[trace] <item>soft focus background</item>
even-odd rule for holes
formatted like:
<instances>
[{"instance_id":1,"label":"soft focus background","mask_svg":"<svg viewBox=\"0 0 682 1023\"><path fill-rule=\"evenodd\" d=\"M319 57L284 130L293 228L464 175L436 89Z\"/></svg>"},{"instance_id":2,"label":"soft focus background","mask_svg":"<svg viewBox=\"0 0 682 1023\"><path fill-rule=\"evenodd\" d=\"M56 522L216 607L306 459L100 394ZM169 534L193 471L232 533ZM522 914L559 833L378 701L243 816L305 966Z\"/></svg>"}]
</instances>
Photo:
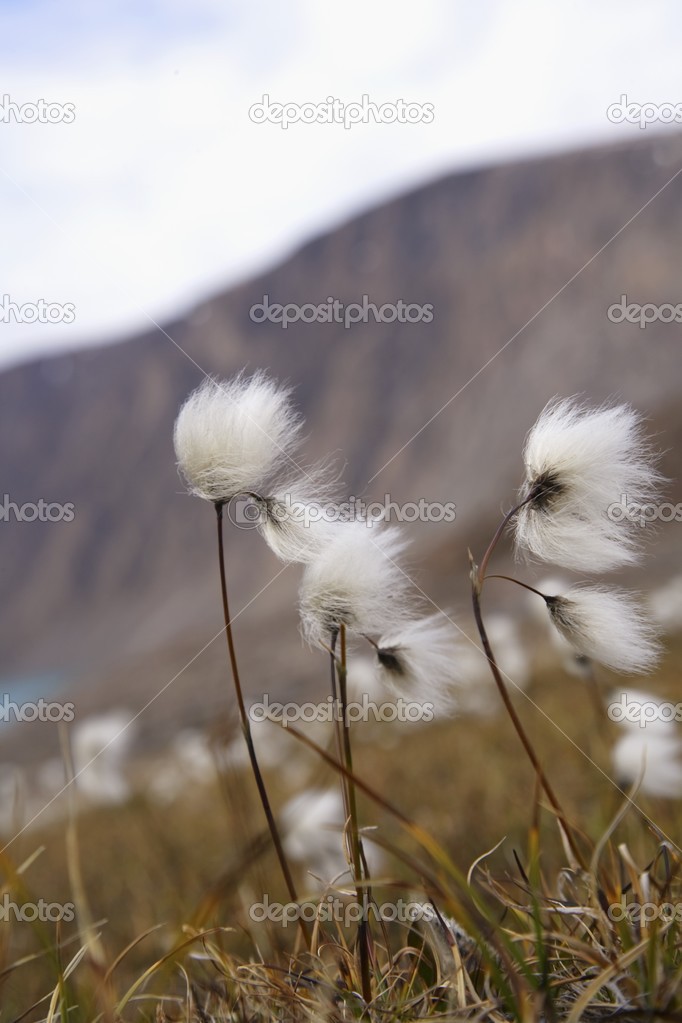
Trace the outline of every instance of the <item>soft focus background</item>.
<instances>
[{"instance_id":1,"label":"soft focus background","mask_svg":"<svg viewBox=\"0 0 682 1023\"><path fill-rule=\"evenodd\" d=\"M218 593L212 510L185 495L173 463L172 426L179 404L204 375L263 368L291 381L307 421L309 459L336 452L350 494L372 501L456 503L455 523L406 523L418 584L473 637L467 590L467 547L480 552L520 483L522 438L553 394L626 399L643 411L664 453L670 502L680 501L680 322L614 322L613 303L682 303L682 130L664 114L643 124L607 115L613 104L682 105L679 63L682 11L673 0L647 3L510 0L347 3L275 2L48 3L0 3L0 399L2 472L0 538L0 691L6 701L71 701L75 765L84 766L111 742L78 786L99 834L131 835L133 873L115 878L106 839L86 856L104 916L133 891L134 920L112 923L115 945L171 913L147 895L161 887L198 899L242 839L206 813L196 792L214 779L208 732L239 771ZM367 732L368 769L395 799L402 792L466 863L504 835L527 825L531 777L472 646L471 685L453 722L414 730L406 763L403 733ZM488 600L507 674L558 727L520 698L572 807L602 822L616 806L606 713L599 714L586 681L566 672L524 597L502 589ZM226 542L238 648L248 692L291 699L326 693L326 660L302 646L295 615L299 568L280 566L252 530L230 528ZM0 733L5 851L29 855L40 829L66 812L58 725L14 720L6 710ZM645 591L669 637L670 658L648 687L671 698L680 690L675 636L682 623L680 521L646 527L650 554L642 569L621 574L617 581ZM267 95L271 103L370 102L431 104L434 116L419 123L257 124L248 112ZM255 323L266 295L272 303L369 302L432 305L431 322ZM316 777L315 763L269 735L261 740L285 799ZM42 502L74 506L68 521L20 521L10 507ZM14 113L42 100L68 109L56 123L19 123ZM61 840L54 836L40 872L61 880ZM61 322L39 323L31 310L42 302L67 308ZM678 804L666 799L655 810L670 823ZM540 579L548 570L526 565L523 578ZM191 813L176 809L191 789Z\"/></svg>"}]
</instances>

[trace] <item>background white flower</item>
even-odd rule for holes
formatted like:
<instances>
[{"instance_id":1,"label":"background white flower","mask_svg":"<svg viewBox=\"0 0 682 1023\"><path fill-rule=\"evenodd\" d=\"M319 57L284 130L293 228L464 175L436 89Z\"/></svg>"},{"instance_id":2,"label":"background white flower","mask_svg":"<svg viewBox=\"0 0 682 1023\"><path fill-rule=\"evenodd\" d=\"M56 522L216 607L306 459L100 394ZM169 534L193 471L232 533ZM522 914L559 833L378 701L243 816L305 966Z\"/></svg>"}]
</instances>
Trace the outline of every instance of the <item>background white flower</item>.
<instances>
[{"instance_id":1,"label":"background white flower","mask_svg":"<svg viewBox=\"0 0 682 1023\"><path fill-rule=\"evenodd\" d=\"M682 798L682 743L678 737L654 732L628 730L617 742L612 752L612 763L616 781L624 788L640 784L639 791L647 795L668 798Z\"/></svg>"}]
</instances>

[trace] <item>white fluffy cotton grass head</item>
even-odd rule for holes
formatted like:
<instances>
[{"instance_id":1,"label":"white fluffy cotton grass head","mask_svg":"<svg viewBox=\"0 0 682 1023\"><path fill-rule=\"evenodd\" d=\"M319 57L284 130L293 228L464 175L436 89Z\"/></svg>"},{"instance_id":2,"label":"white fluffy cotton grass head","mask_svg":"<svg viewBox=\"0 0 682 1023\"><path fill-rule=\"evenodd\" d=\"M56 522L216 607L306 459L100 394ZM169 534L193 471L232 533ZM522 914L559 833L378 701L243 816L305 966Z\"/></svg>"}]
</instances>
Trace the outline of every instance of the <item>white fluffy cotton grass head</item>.
<instances>
[{"instance_id":1,"label":"white fluffy cotton grass head","mask_svg":"<svg viewBox=\"0 0 682 1023\"><path fill-rule=\"evenodd\" d=\"M657 630L636 596L625 591L585 585L576 585L560 596L544 596L552 623L576 652L617 672L642 673L649 671L656 665L660 655L660 648L657 638Z\"/></svg>"},{"instance_id":2,"label":"white fluffy cotton grass head","mask_svg":"<svg viewBox=\"0 0 682 1023\"><path fill-rule=\"evenodd\" d=\"M628 504L645 505L657 499L663 479L656 467L657 457L645 435L641 416L628 405L606 405L591 409L572 398L552 400L545 408L529 433L524 447L525 480L518 499L525 503L516 516L515 537L517 549L558 565L579 570L604 571L636 561L643 531L640 526L623 512L623 498Z\"/></svg>"},{"instance_id":3,"label":"white fluffy cotton grass head","mask_svg":"<svg viewBox=\"0 0 682 1023\"><path fill-rule=\"evenodd\" d=\"M284 562L310 563L319 555L331 538L335 527L340 520L339 506L337 502L338 472L331 461L322 461L282 480L262 499L258 501L260 507L259 532L275 555Z\"/></svg>"},{"instance_id":4,"label":"white fluffy cotton grass head","mask_svg":"<svg viewBox=\"0 0 682 1023\"><path fill-rule=\"evenodd\" d=\"M327 647L331 635L344 625L349 632L358 635L374 635L383 633L394 624L407 620L410 608L410 581L398 563L407 545L399 529L356 521L336 523L325 546L318 555L305 569L299 595L301 625L304 638L312 645Z\"/></svg>"},{"instance_id":5,"label":"white fluffy cotton grass head","mask_svg":"<svg viewBox=\"0 0 682 1023\"><path fill-rule=\"evenodd\" d=\"M454 713L457 705L457 689L463 683L458 661L461 648L461 633L442 613L436 613L395 627L381 636L376 645L376 652L381 678L393 694L408 701L431 705L431 713L441 715Z\"/></svg>"},{"instance_id":6,"label":"white fluffy cotton grass head","mask_svg":"<svg viewBox=\"0 0 682 1023\"><path fill-rule=\"evenodd\" d=\"M270 378L261 370L248 377L243 372L227 382L207 377L198 388L190 394L180 409L174 428L174 444L178 466L191 493L211 502L226 502L240 494L251 492L259 493L278 464L291 462L291 456L298 444L301 422L290 401L291 390Z\"/></svg>"}]
</instances>

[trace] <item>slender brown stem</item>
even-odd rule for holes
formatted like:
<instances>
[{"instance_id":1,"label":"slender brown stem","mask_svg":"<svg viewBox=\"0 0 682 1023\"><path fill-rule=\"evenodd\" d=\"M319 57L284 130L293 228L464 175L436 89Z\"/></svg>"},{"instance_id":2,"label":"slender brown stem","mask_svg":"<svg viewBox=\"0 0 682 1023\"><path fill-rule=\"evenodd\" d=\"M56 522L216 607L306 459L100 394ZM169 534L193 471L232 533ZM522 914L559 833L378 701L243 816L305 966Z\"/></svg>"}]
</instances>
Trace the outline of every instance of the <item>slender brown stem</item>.
<instances>
[{"instance_id":1,"label":"slender brown stem","mask_svg":"<svg viewBox=\"0 0 682 1023\"><path fill-rule=\"evenodd\" d=\"M484 624L481 610L480 595L482 580L481 575L470 553L472 588L472 597L475 620L494 680L520 740L530 760L539 781L562 826L566 839L577 862L585 869L586 865L573 837L572 831L555 794L546 776L532 744L517 714L503 680L492 649Z\"/></svg>"},{"instance_id":2,"label":"slender brown stem","mask_svg":"<svg viewBox=\"0 0 682 1023\"><path fill-rule=\"evenodd\" d=\"M343 762L348 773L344 779L345 796L349 821L351 854L357 901L364 908L358 930L358 941L362 992L365 1003L369 1004L372 998L367 911L369 896L362 882L364 877L363 866L364 856L359 831L356 791L353 775L353 766L347 693L347 650L345 625L341 623L339 632L340 646L340 661L338 665L338 684L340 699L342 723L341 734L343 742Z\"/></svg>"},{"instance_id":3,"label":"slender brown stem","mask_svg":"<svg viewBox=\"0 0 682 1023\"><path fill-rule=\"evenodd\" d=\"M331 634L330 643L330 685L333 702L334 719L334 726L337 754L339 762L343 762L343 754L344 746L342 734L342 719L339 715L340 704L337 682L336 659L336 648L338 637L338 629L334 629ZM341 788L344 807L344 820L349 818L349 810L346 781L345 777L341 777Z\"/></svg>"},{"instance_id":4,"label":"slender brown stem","mask_svg":"<svg viewBox=\"0 0 682 1023\"><path fill-rule=\"evenodd\" d=\"M526 583L514 577L502 574L491 574L486 576L487 579L497 579L509 581L537 595L546 601L546 595L540 591Z\"/></svg>"},{"instance_id":5,"label":"slender brown stem","mask_svg":"<svg viewBox=\"0 0 682 1023\"><path fill-rule=\"evenodd\" d=\"M298 897L271 807L262 775L258 762L252 737L250 723L245 704L238 668L228 601L225 565L223 533L223 502L216 502L219 563L221 590L225 627L230 662L242 730L247 747L250 761L265 816L290 899L294 903L298 903ZM299 924L307 948L311 943L311 933L306 921L299 915Z\"/></svg>"},{"instance_id":6,"label":"slender brown stem","mask_svg":"<svg viewBox=\"0 0 682 1023\"><path fill-rule=\"evenodd\" d=\"M492 555L507 525L518 512L525 502L514 507L504 516L487 548L481 561L478 573L478 577L481 583L485 577L487 566Z\"/></svg>"},{"instance_id":7,"label":"slender brown stem","mask_svg":"<svg viewBox=\"0 0 682 1023\"><path fill-rule=\"evenodd\" d=\"M601 723L603 712L603 707L599 691L592 664L588 661L588 668L585 675L587 682L593 709L595 711L597 724ZM511 582L527 590L540 597L547 602L550 595L544 594L540 591L526 583L516 578L502 574L488 574L485 579L499 579Z\"/></svg>"}]
</instances>

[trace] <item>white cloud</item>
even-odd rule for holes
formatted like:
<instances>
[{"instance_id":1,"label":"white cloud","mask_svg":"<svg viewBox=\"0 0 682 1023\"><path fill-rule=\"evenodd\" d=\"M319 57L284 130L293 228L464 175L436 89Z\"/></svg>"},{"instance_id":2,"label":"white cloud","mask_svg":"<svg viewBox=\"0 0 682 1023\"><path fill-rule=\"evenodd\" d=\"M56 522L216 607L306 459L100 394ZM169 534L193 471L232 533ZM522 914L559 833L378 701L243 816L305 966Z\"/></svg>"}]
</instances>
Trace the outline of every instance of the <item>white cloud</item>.
<instances>
[{"instance_id":1,"label":"white cloud","mask_svg":"<svg viewBox=\"0 0 682 1023\"><path fill-rule=\"evenodd\" d=\"M27 0L21 8L0 8L0 57L4 71L0 91L20 104L40 98L76 104L73 124L0 124L0 218L4 243L0 257L0 292L20 304L43 299L76 305L76 323L69 327L0 323L0 362L149 327L149 318L163 319L212 291L274 261L310 235L393 193L456 167L593 140L618 139L639 129L610 124L604 112L623 92L640 101L677 102L680 11L673 0L654 0L648 6L612 0L595 7L586 0L486 0L476 4L446 0L321 3L317 0L260 0L246 5L214 0L171 0L157 6L97 2L86 9ZM378 103L402 99L435 104L432 124L292 125L285 131L273 124L252 124L247 110L266 93L278 102L320 102L330 95L350 103L365 94Z\"/></svg>"}]
</instances>

